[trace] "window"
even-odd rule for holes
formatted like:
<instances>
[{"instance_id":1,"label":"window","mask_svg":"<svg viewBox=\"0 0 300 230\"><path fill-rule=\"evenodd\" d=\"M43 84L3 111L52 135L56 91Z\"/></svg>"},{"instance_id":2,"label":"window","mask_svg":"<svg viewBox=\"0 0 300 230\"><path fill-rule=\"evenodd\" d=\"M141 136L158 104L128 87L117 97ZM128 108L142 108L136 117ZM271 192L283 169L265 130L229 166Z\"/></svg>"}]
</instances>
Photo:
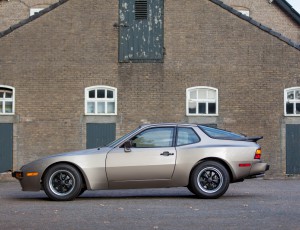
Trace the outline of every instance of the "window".
<instances>
[{"instance_id":1,"label":"window","mask_svg":"<svg viewBox=\"0 0 300 230\"><path fill-rule=\"evenodd\" d=\"M30 11L30 16L31 16L39 12L45 8L31 8Z\"/></svg>"},{"instance_id":2,"label":"window","mask_svg":"<svg viewBox=\"0 0 300 230\"><path fill-rule=\"evenodd\" d=\"M199 128L209 136L212 138L217 139L237 140L247 140L247 138L245 136L228 131L220 129L210 127L201 125L199 125Z\"/></svg>"},{"instance_id":3,"label":"window","mask_svg":"<svg viewBox=\"0 0 300 230\"><path fill-rule=\"evenodd\" d=\"M291 88L285 89L284 94L285 114L287 116L300 116L300 87L295 87Z\"/></svg>"},{"instance_id":4,"label":"window","mask_svg":"<svg viewBox=\"0 0 300 230\"><path fill-rule=\"evenodd\" d=\"M218 89L213 88L209 87L191 87L193 88L188 88L186 91L186 113L188 116L197 115L218 115Z\"/></svg>"},{"instance_id":5,"label":"window","mask_svg":"<svg viewBox=\"0 0 300 230\"><path fill-rule=\"evenodd\" d=\"M5 86L1 86L0 84L0 115L10 115L14 114L14 89L13 87Z\"/></svg>"},{"instance_id":6,"label":"window","mask_svg":"<svg viewBox=\"0 0 300 230\"><path fill-rule=\"evenodd\" d=\"M92 86L94 87L89 87L85 89L85 114L88 115L116 115L117 113L117 89L113 87L105 86Z\"/></svg>"},{"instance_id":7,"label":"window","mask_svg":"<svg viewBox=\"0 0 300 230\"><path fill-rule=\"evenodd\" d=\"M196 143L200 141L200 139L196 133L195 133L193 129L189 128L178 128L177 141L176 139L177 146L191 144Z\"/></svg>"},{"instance_id":8,"label":"window","mask_svg":"<svg viewBox=\"0 0 300 230\"><path fill-rule=\"evenodd\" d=\"M173 143L174 128L172 127L168 127L164 128L154 128L148 129L140 133L133 138L132 139L132 146L138 148L145 148L166 147L172 147Z\"/></svg>"}]
</instances>

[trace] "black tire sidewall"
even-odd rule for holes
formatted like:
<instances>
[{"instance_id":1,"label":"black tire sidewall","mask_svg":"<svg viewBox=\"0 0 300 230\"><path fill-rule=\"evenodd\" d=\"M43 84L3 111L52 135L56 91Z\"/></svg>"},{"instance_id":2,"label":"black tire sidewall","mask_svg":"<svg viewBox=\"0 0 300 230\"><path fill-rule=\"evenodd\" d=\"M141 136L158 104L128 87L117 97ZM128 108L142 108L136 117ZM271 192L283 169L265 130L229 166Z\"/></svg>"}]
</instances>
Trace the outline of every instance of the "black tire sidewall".
<instances>
[{"instance_id":1,"label":"black tire sidewall","mask_svg":"<svg viewBox=\"0 0 300 230\"><path fill-rule=\"evenodd\" d=\"M190 185L189 185L194 193L196 195L201 198L212 199L218 198L219 197L223 195L227 190L229 186L230 180L229 174L226 168L221 164L217 162L213 161L205 161L196 166L192 172L190 179ZM216 191L212 193L208 193L202 190L201 189L198 184L198 176L201 171L205 168L206 168L209 167L215 168L221 173L223 178L223 182L220 188Z\"/></svg>"},{"instance_id":2,"label":"black tire sidewall","mask_svg":"<svg viewBox=\"0 0 300 230\"><path fill-rule=\"evenodd\" d=\"M58 164L51 167L47 170L43 179L43 186L44 190L47 195L51 200L60 201L67 201L75 199L79 194L81 192L82 186L82 179L81 175L76 168L71 165L67 164ZM51 176L56 172L61 170L65 170L72 174L74 178L75 182L74 188L73 189L69 194L63 195L58 195L53 192L50 187L49 182Z\"/></svg>"}]
</instances>

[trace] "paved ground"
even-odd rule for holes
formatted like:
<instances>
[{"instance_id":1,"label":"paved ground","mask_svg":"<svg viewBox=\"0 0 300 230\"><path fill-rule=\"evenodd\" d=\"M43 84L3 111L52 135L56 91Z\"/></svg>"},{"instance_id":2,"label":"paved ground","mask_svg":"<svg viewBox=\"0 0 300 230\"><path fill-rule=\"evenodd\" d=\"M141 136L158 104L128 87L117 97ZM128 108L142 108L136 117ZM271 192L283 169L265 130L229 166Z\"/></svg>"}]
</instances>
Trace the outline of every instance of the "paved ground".
<instances>
[{"instance_id":1,"label":"paved ground","mask_svg":"<svg viewBox=\"0 0 300 230\"><path fill-rule=\"evenodd\" d=\"M208 200L198 199L185 188L167 189L128 190L87 192L73 202L57 202L49 201L43 192L21 192L18 182L0 182L0 229L103 229L178 229L264 229L300 229L300 180L269 180L255 179L235 184L231 184L226 194L217 200Z\"/></svg>"}]
</instances>

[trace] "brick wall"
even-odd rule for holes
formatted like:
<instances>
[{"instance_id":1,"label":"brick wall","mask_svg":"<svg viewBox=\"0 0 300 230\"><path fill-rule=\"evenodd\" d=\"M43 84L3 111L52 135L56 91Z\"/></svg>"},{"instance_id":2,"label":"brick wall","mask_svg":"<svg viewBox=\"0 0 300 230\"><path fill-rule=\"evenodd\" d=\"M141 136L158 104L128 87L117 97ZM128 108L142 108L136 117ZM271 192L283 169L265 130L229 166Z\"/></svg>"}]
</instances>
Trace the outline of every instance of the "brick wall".
<instances>
[{"instance_id":1,"label":"brick wall","mask_svg":"<svg viewBox=\"0 0 300 230\"><path fill-rule=\"evenodd\" d=\"M300 43L300 26L287 14L283 10L279 8L277 4L274 2L270 4L268 0L221 0L226 4L238 10L243 8L247 8L250 12L250 17L280 33L289 38L299 43Z\"/></svg>"},{"instance_id":2,"label":"brick wall","mask_svg":"<svg viewBox=\"0 0 300 230\"><path fill-rule=\"evenodd\" d=\"M118 115L113 118L117 123L117 136L122 135L144 122L187 122L192 121L202 123L212 121L222 128L251 135L264 135L264 139L260 142L263 148L264 160L271 164L270 175L282 175L285 162L284 153L281 147L281 129L283 117L283 90L288 87L299 86L300 80L299 62L300 52L286 43L254 26L207 0L196 1L190 0L183 2L179 0L165 1L164 22L164 44L166 53L164 63L118 63L118 30L113 26L118 20L118 1L112 1L80 0L71 0L61 6L5 36L0 39L0 58L0 84L13 86L16 90L16 111L14 127L14 168L39 157L59 152L85 148L86 121L90 118L84 115L84 88L95 85L106 85L118 88ZM219 117L198 117L191 119L185 115L185 97L186 87L205 86L214 87L219 90ZM94 120L101 122L108 117L95 116Z\"/></svg>"},{"instance_id":3,"label":"brick wall","mask_svg":"<svg viewBox=\"0 0 300 230\"><path fill-rule=\"evenodd\" d=\"M24 1L16 0L0 0L0 31L6 30L6 29L15 24L29 17L30 15L30 8L45 8L54 3L58 1L59 0L22 0Z\"/></svg>"}]
</instances>

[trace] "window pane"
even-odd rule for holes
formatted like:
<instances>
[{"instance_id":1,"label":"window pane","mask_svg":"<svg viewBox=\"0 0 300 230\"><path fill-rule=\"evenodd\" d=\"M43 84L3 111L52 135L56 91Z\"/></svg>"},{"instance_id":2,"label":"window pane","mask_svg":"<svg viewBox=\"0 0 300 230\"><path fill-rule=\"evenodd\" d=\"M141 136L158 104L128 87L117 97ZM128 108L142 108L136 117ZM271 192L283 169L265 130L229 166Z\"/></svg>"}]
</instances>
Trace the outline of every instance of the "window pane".
<instances>
[{"instance_id":1,"label":"window pane","mask_svg":"<svg viewBox=\"0 0 300 230\"><path fill-rule=\"evenodd\" d=\"M296 103L296 114L300 114L300 103Z\"/></svg>"},{"instance_id":2,"label":"window pane","mask_svg":"<svg viewBox=\"0 0 300 230\"><path fill-rule=\"evenodd\" d=\"M216 99L216 91L214 90L210 90L212 89L208 90L208 99Z\"/></svg>"},{"instance_id":3,"label":"window pane","mask_svg":"<svg viewBox=\"0 0 300 230\"><path fill-rule=\"evenodd\" d=\"M241 135L228 131L219 129L206 126L200 125L198 126L208 135L213 138L222 139L229 139L240 140L244 140L245 138L245 136Z\"/></svg>"},{"instance_id":4,"label":"window pane","mask_svg":"<svg viewBox=\"0 0 300 230\"><path fill-rule=\"evenodd\" d=\"M211 114L216 114L216 103L209 103L208 106L208 113Z\"/></svg>"},{"instance_id":5,"label":"window pane","mask_svg":"<svg viewBox=\"0 0 300 230\"><path fill-rule=\"evenodd\" d=\"M198 103L198 108L199 114L206 114L206 103Z\"/></svg>"},{"instance_id":6,"label":"window pane","mask_svg":"<svg viewBox=\"0 0 300 230\"><path fill-rule=\"evenodd\" d=\"M3 102L0 101L0 113L3 113Z\"/></svg>"},{"instance_id":7,"label":"window pane","mask_svg":"<svg viewBox=\"0 0 300 230\"><path fill-rule=\"evenodd\" d=\"M12 113L12 102L6 102L5 105L5 113Z\"/></svg>"},{"instance_id":8,"label":"window pane","mask_svg":"<svg viewBox=\"0 0 300 230\"><path fill-rule=\"evenodd\" d=\"M91 90L90 92L89 90L89 98L95 98L95 90Z\"/></svg>"},{"instance_id":9,"label":"window pane","mask_svg":"<svg viewBox=\"0 0 300 230\"><path fill-rule=\"evenodd\" d=\"M295 95L295 97L298 101L300 98L300 90L296 90Z\"/></svg>"},{"instance_id":10,"label":"window pane","mask_svg":"<svg viewBox=\"0 0 300 230\"><path fill-rule=\"evenodd\" d=\"M197 99L197 91L195 90L191 90L190 93L190 99Z\"/></svg>"},{"instance_id":11,"label":"window pane","mask_svg":"<svg viewBox=\"0 0 300 230\"><path fill-rule=\"evenodd\" d=\"M173 128L152 128L154 129L149 129L139 134L132 139L133 147L142 148L164 147L170 147L172 146L173 138Z\"/></svg>"},{"instance_id":12,"label":"window pane","mask_svg":"<svg viewBox=\"0 0 300 230\"><path fill-rule=\"evenodd\" d=\"M287 99L294 99L294 91L290 91L288 92L287 93Z\"/></svg>"},{"instance_id":13,"label":"window pane","mask_svg":"<svg viewBox=\"0 0 300 230\"><path fill-rule=\"evenodd\" d=\"M104 90L100 89L102 90L97 90L97 98L105 98L105 90Z\"/></svg>"},{"instance_id":14,"label":"window pane","mask_svg":"<svg viewBox=\"0 0 300 230\"><path fill-rule=\"evenodd\" d=\"M12 98L12 93L8 92L6 92L6 96L4 97L8 98Z\"/></svg>"},{"instance_id":15,"label":"window pane","mask_svg":"<svg viewBox=\"0 0 300 230\"><path fill-rule=\"evenodd\" d=\"M111 90L107 90L107 98L114 98L113 91Z\"/></svg>"},{"instance_id":16,"label":"window pane","mask_svg":"<svg viewBox=\"0 0 300 230\"><path fill-rule=\"evenodd\" d=\"M107 105L107 113L115 113L115 102L108 102Z\"/></svg>"},{"instance_id":17,"label":"window pane","mask_svg":"<svg viewBox=\"0 0 300 230\"><path fill-rule=\"evenodd\" d=\"M0 98L4 98L4 93L2 92L0 92Z\"/></svg>"},{"instance_id":18,"label":"window pane","mask_svg":"<svg viewBox=\"0 0 300 230\"><path fill-rule=\"evenodd\" d=\"M178 147L180 145L185 145L199 142L200 139L199 138L195 132L190 128L179 128L178 130L177 143Z\"/></svg>"},{"instance_id":19,"label":"window pane","mask_svg":"<svg viewBox=\"0 0 300 230\"><path fill-rule=\"evenodd\" d=\"M97 113L105 113L105 102L98 102L97 105Z\"/></svg>"},{"instance_id":20,"label":"window pane","mask_svg":"<svg viewBox=\"0 0 300 230\"><path fill-rule=\"evenodd\" d=\"M88 102L87 105L87 113L95 113L95 103L93 102Z\"/></svg>"},{"instance_id":21,"label":"window pane","mask_svg":"<svg viewBox=\"0 0 300 230\"><path fill-rule=\"evenodd\" d=\"M199 89L197 90L198 92L198 99L207 99L207 89Z\"/></svg>"},{"instance_id":22,"label":"window pane","mask_svg":"<svg viewBox=\"0 0 300 230\"><path fill-rule=\"evenodd\" d=\"M294 104L292 103L286 103L286 113L289 114L293 114L294 112Z\"/></svg>"},{"instance_id":23,"label":"window pane","mask_svg":"<svg viewBox=\"0 0 300 230\"><path fill-rule=\"evenodd\" d=\"M196 114L196 102L189 102L189 114Z\"/></svg>"}]
</instances>

